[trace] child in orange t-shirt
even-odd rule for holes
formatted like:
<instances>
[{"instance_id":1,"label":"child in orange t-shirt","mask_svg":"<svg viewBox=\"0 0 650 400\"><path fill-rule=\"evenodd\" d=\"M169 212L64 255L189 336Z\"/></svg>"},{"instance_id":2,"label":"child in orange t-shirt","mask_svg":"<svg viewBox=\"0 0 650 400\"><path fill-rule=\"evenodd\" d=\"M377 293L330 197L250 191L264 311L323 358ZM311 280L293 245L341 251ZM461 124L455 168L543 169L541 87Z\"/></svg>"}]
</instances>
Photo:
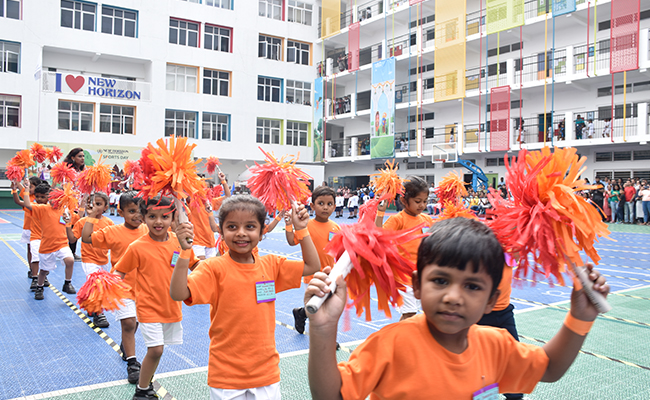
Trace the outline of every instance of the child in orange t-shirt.
<instances>
[{"instance_id":1,"label":"child in orange t-shirt","mask_svg":"<svg viewBox=\"0 0 650 400\"><path fill-rule=\"evenodd\" d=\"M543 347L516 342L506 330L476 325L480 318L491 311L499 295L497 288L501 280L504 260L502 247L491 230L479 221L461 217L437 222L418 250L417 271L413 273L414 294L421 301L424 314L390 325L371 335L353 351L348 361L337 364L335 346L338 321L346 303L346 283L339 277L337 290L315 314L310 314L310 349L308 369L312 398L364 399L370 394L370 400L385 399L456 399L497 398L500 392L531 392L539 381L552 382L563 376L577 355L598 312L581 289L572 293L571 309L558 333ZM314 295L329 296L329 267L315 275L305 294L305 303ZM594 283L593 289L606 296L610 290L605 278L589 265L589 277Z\"/></svg>"},{"instance_id":2,"label":"child in orange t-shirt","mask_svg":"<svg viewBox=\"0 0 650 400\"><path fill-rule=\"evenodd\" d=\"M172 198L159 196L139 203L140 210L149 232L132 243L128 248L115 267L117 274L123 277L132 271L136 270L136 313L147 350L141 366L140 374L133 399L153 399L157 398L151 382L166 345L183 344L182 314L182 303L171 299L168 290L174 268L194 268L199 261L194 255L187 238L193 238L191 223L181 224L177 227L178 236L169 230L175 215L175 210Z\"/></svg>"},{"instance_id":3,"label":"child in orange t-shirt","mask_svg":"<svg viewBox=\"0 0 650 400\"><path fill-rule=\"evenodd\" d=\"M35 300L43 300L45 279L49 272L56 269L56 260L63 260L65 267L65 279L62 291L69 294L75 294L76 290L71 282L73 273L74 263L72 252L69 247L66 232L66 219L70 218L63 215L65 210L56 210L49 204L32 204L28 195L23 198L25 208L32 211L32 218L39 220L42 234L39 252L39 271L35 296Z\"/></svg>"},{"instance_id":4,"label":"child in orange t-shirt","mask_svg":"<svg viewBox=\"0 0 650 400\"><path fill-rule=\"evenodd\" d=\"M223 399L225 391L232 398L250 393L258 399L280 399L280 381L279 355L275 347L275 303L276 293L301 286L301 276L310 275L319 270L318 254L307 230L308 214L303 205L293 209L292 217L301 246L304 261L292 261L277 255L255 256L253 252L262 236L266 214L263 204L257 199L248 195L238 195L225 200L219 211L220 227L229 250L225 255L204 261L188 276L187 263L177 265L173 272L170 290L171 297L188 305L210 304L211 324L209 334L211 338L208 377L211 399ZM192 229L183 223L181 229Z\"/></svg>"},{"instance_id":5,"label":"child in orange t-shirt","mask_svg":"<svg viewBox=\"0 0 650 400\"><path fill-rule=\"evenodd\" d=\"M397 214L392 216L383 224L383 228L389 230L402 230L412 228L419 225L424 224L423 232L426 232L433 223L433 219L429 215L421 213L426 209L426 205L428 200L428 187L426 182L422 179L416 176L409 176L404 181L404 195L399 200L405 208ZM406 285L406 291L402 293L403 305L400 309L402 320L412 317L417 313L420 308L419 302L414 296L411 282L404 282ZM417 252L422 239L417 239L401 244L399 251L404 258L411 260L415 264L417 260ZM375 222L377 227L382 227L383 218L386 207L385 201L384 204L380 204Z\"/></svg>"},{"instance_id":6,"label":"child in orange t-shirt","mask_svg":"<svg viewBox=\"0 0 650 400\"><path fill-rule=\"evenodd\" d=\"M36 277L38 273L38 263L35 267L33 264L31 248L31 228L32 218L31 211L23 207L24 214L23 229L20 242L27 245L27 258L29 266L28 273L28 278ZM23 206L23 201L20 200L20 196L24 198L27 193L25 190L19 192L16 183L12 182L11 188L14 202L18 205ZM33 176L29 178L30 185L29 196L32 203L35 199L35 188L43 182L37 177Z\"/></svg>"},{"instance_id":7,"label":"child in orange t-shirt","mask_svg":"<svg viewBox=\"0 0 650 400\"><path fill-rule=\"evenodd\" d=\"M147 225L142 224L142 217L137 201L135 192L122 193L118 201L118 214L125 219L123 224L107 226L101 229L97 229L96 219L102 215L103 209L96 207L88 211L88 217L84 223L81 237L83 244L91 245L95 248L110 250L110 260L113 268L112 272L130 244L148 233ZM134 384L138 382L141 366L136 357L135 348L135 334L137 327L135 299L136 271L134 270L125 275L124 281L131 286L131 298L123 299L124 303L114 314L116 319L120 321L122 331L120 348L122 352L122 359L127 362L127 374L129 383Z\"/></svg>"},{"instance_id":8,"label":"child in orange t-shirt","mask_svg":"<svg viewBox=\"0 0 650 400\"><path fill-rule=\"evenodd\" d=\"M327 266L333 266L335 261L333 257L328 254L324 250L334 234L340 231L340 226L329 218L335 209L336 199L336 194L332 188L325 186L318 186L312 193L312 207L315 213L315 217L309 220L307 228L318 253L321 269ZM294 326L298 333L303 334L305 329L305 324L307 317L304 307L293 308ZM294 239L294 235L290 218L286 222L286 238L289 245L293 247L296 243ZM307 283L311 280L312 276L307 276L303 278L303 282Z\"/></svg>"}]
</instances>

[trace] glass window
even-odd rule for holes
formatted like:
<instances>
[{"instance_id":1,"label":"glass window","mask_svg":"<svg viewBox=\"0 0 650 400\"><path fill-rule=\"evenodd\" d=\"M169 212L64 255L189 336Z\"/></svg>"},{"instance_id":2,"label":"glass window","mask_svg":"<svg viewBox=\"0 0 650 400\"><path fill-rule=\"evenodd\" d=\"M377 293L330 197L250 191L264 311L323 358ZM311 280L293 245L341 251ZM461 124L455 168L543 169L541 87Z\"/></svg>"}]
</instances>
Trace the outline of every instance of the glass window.
<instances>
[{"instance_id":1,"label":"glass window","mask_svg":"<svg viewBox=\"0 0 650 400\"><path fill-rule=\"evenodd\" d=\"M312 25L312 11L313 5L301 1L289 0L288 5L288 14L287 18L289 22L293 22L302 24L310 26Z\"/></svg>"},{"instance_id":2,"label":"glass window","mask_svg":"<svg viewBox=\"0 0 650 400\"><path fill-rule=\"evenodd\" d=\"M21 7L20 0L0 0L0 17L5 17L13 19L21 19L20 16Z\"/></svg>"},{"instance_id":3,"label":"glass window","mask_svg":"<svg viewBox=\"0 0 650 400\"><path fill-rule=\"evenodd\" d=\"M199 23L188 21L186 21L170 18L169 39L169 43L192 47L198 47Z\"/></svg>"},{"instance_id":4,"label":"glass window","mask_svg":"<svg viewBox=\"0 0 650 400\"><path fill-rule=\"evenodd\" d=\"M286 134L287 136L285 145L302 146L307 146L307 142L308 124L303 122L287 121L287 127Z\"/></svg>"},{"instance_id":5,"label":"glass window","mask_svg":"<svg viewBox=\"0 0 650 400\"><path fill-rule=\"evenodd\" d=\"M258 77L258 92L257 96L258 100L264 101L275 102L281 102L280 94L282 89L282 79L262 77Z\"/></svg>"},{"instance_id":6,"label":"glass window","mask_svg":"<svg viewBox=\"0 0 650 400\"><path fill-rule=\"evenodd\" d=\"M202 122L202 139L217 141L229 141L229 133L230 117L229 115L204 112Z\"/></svg>"},{"instance_id":7,"label":"glass window","mask_svg":"<svg viewBox=\"0 0 650 400\"><path fill-rule=\"evenodd\" d=\"M20 120L21 98L18 96L0 95L0 127L20 127Z\"/></svg>"},{"instance_id":8,"label":"glass window","mask_svg":"<svg viewBox=\"0 0 650 400\"><path fill-rule=\"evenodd\" d=\"M286 102L290 104L298 104L310 106L311 96L311 83L291 80L287 80L286 87Z\"/></svg>"},{"instance_id":9,"label":"glass window","mask_svg":"<svg viewBox=\"0 0 650 400\"><path fill-rule=\"evenodd\" d=\"M218 7L216 8L232 9L232 5L231 0L205 0L205 4L209 6Z\"/></svg>"},{"instance_id":10,"label":"glass window","mask_svg":"<svg viewBox=\"0 0 650 400\"><path fill-rule=\"evenodd\" d=\"M58 115L58 130L80 131L93 132L94 103L70 102L72 101L59 100Z\"/></svg>"},{"instance_id":11,"label":"glass window","mask_svg":"<svg viewBox=\"0 0 650 400\"><path fill-rule=\"evenodd\" d=\"M203 93L208 94L222 96L229 96L230 82L230 72L206 69L204 69L203 82Z\"/></svg>"},{"instance_id":12,"label":"glass window","mask_svg":"<svg viewBox=\"0 0 650 400\"><path fill-rule=\"evenodd\" d=\"M287 61L303 65L310 65L310 46L308 43L304 43L288 40L287 43Z\"/></svg>"},{"instance_id":13,"label":"glass window","mask_svg":"<svg viewBox=\"0 0 650 400\"><path fill-rule=\"evenodd\" d=\"M0 72L5 73L19 73L20 59L20 55L21 45L18 43L0 41Z\"/></svg>"},{"instance_id":14,"label":"glass window","mask_svg":"<svg viewBox=\"0 0 650 400\"><path fill-rule=\"evenodd\" d=\"M282 14L283 0L259 0L259 16L277 20L282 20Z\"/></svg>"},{"instance_id":15,"label":"glass window","mask_svg":"<svg viewBox=\"0 0 650 400\"><path fill-rule=\"evenodd\" d=\"M107 6L102 6L102 31L103 33L136 38L137 11L119 9Z\"/></svg>"},{"instance_id":16,"label":"glass window","mask_svg":"<svg viewBox=\"0 0 650 400\"><path fill-rule=\"evenodd\" d=\"M165 136L174 136L172 135L191 138L196 138L196 125L197 113L189 111L166 110L165 121Z\"/></svg>"},{"instance_id":17,"label":"glass window","mask_svg":"<svg viewBox=\"0 0 650 400\"><path fill-rule=\"evenodd\" d=\"M135 107L114 105L100 104L100 133L125 134L134 134Z\"/></svg>"},{"instance_id":18,"label":"glass window","mask_svg":"<svg viewBox=\"0 0 650 400\"><path fill-rule=\"evenodd\" d=\"M91 31L95 31L96 4L88 3L77 1L61 0L61 26L63 27Z\"/></svg>"},{"instance_id":19,"label":"glass window","mask_svg":"<svg viewBox=\"0 0 650 400\"><path fill-rule=\"evenodd\" d=\"M166 89L169 90L181 92L191 92L196 93L197 91L198 67L183 66L172 64L167 64L166 69Z\"/></svg>"},{"instance_id":20,"label":"glass window","mask_svg":"<svg viewBox=\"0 0 650 400\"><path fill-rule=\"evenodd\" d=\"M227 52L231 52L231 37L232 29L225 27L214 26L206 24L205 26L204 43L204 48L217 51Z\"/></svg>"},{"instance_id":21,"label":"glass window","mask_svg":"<svg viewBox=\"0 0 650 400\"><path fill-rule=\"evenodd\" d=\"M275 120L258 118L257 121L257 132L256 139L257 143L274 144L280 144L280 126L281 122L279 120Z\"/></svg>"},{"instance_id":22,"label":"glass window","mask_svg":"<svg viewBox=\"0 0 650 400\"><path fill-rule=\"evenodd\" d=\"M282 53L282 39L263 35L259 35L258 57L270 59L275 60L279 60Z\"/></svg>"}]
</instances>

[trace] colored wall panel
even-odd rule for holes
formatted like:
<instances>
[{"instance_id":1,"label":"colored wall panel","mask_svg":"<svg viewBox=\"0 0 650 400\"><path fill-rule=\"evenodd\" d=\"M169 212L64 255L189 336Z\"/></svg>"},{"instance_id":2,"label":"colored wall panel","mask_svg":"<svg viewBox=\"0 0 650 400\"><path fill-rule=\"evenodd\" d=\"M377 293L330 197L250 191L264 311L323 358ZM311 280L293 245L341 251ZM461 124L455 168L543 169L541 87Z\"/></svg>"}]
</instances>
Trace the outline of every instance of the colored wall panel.
<instances>
[{"instance_id":1,"label":"colored wall panel","mask_svg":"<svg viewBox=\"0 0 650 400\"><path fill-rule=\"evenodd\" d=\"M341 14L340 10L341 0L322 0L322 10L321 33L321 38L326 38L333 35L338 33L340 30L340 22Z\"/></svg>"},{"instance_id":2,"label":"colored wall panel","mask_svg":"<svg viewBox=\"0 0 650 400\"><path fill-rule=\"evenodd\" d=\"M371 158L384 158L393 157L395 149L394 138L395 96L395 58L392 57L385 60L375 62L372 66L371 103L370 126L370 150Z\"/></svg>"},{"instance_id":3,"label":"colored wall panel","mask_svg":"<svg viewBox=\"0 0 650 400\"><path fill-rule=\"evenodd\" d=\"M552 8L553 16L557 16L570 13L576 11L576 0L553 0L553 6Z\"/></svg>"},{"instance_id":4,"label":"colored wall panel","mask_svg":"<svg viewBox=\"0 0 650 400\"><path fill-rule=\"evenodd\" d=\"M510 86L502 86L491 89L490 98L490 151L505 151L509 150L510 124Z\"/></svg>"},{"instance_id":5,"label":"colored wall panel","mask_svg":"<svg viewBox=\"0 0 650 400\"><path fill-rule=\"evenodd\" d=\"M466 2L440 2L435 3L435 14L436 22L435 26L434 79L434 98L436 102L454 99L459 99L465 97L465 74L466 52Z\"/></svg>"},{"instance_id":6,"label":"colored wall panel","mask_svg":"<svg viewBox=\"0 0 650 400\"><path fill-rule=\"evenodd\" d=\"M640 12L640 0L612 0L611 3L610 56L610 72L613 73L631 70L638 69L639 65L639 34Z\"/></svg>"},{"instance_id":7,"label":"colored wall panel","mask_svg":"<svg viewBox=\"0 0 650 400\"><path fill-rule=\"evenodd\" d=\"M524 24L524 0L487 0L487 33L490 34L520 26Z\"/></svg>"},{"instance_id":8,"label":"colored wall panel","mask_svg":"<svg viewBox=\"0 0 650 400\"><path fill-rule=\"evenodd\" d=\"M349 71L355 71L359 69L359 57L360 35L360 24L361 23L357 22L350 25L348 35L348 47L350 55L349 64Z\"/></svg>"}]
</instances>

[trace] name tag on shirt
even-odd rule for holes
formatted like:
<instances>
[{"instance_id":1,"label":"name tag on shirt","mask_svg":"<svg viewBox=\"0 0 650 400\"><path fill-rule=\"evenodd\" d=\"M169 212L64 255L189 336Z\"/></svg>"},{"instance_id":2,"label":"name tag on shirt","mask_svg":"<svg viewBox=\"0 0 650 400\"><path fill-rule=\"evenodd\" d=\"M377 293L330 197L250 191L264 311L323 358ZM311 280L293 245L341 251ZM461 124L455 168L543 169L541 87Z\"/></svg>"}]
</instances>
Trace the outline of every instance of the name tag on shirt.
<instances>
[{"instance_id":1,"label":"name tag on shirt","mask_svg":"<svg viewBox=\"0 0 650 400\"><path fill-rule=\"evenodd\" d=\"M425 226L422 229L422 233L428 233L431 227Z\"/></svg>"},{"instance_id":2,"label":"name tag on shirt","mask_svg":"<svg viewBox=\"0 0 650 400\"><path fill-rule=\"evenodd\" d=\"M328 241L331 241L333 237L335 234L335 233L330 231L328 237Z\"/></svg>"},{"instance_id":3,"label":"name tag on shirt","mask_svg":"<svg viewBox=\"0 0 650 400\"><path fill-rule=\"evenodd\" d=\"M171 266L174 268L180 256L180 253L176 251L174 251L172 257L171 262Z\"/></svg>"},{"instance_id":4,"label":"name tag on shirt","mask_svg":"<svg viewBox=\"0 0 650 400\"><path fill-rule=\"evenodd\" d=\"M473 393L472 400L499 400L499 390L498 383L494 383L483 388Z\"/></svg>"},{"instance_id":5,"label":"name tag on shirt","mask_svg":"<svg viewBox=\"0 0 650 400\"><path fill-rule=\"evenodd\" d=\"M275 285L275 281L263 281L261 282L256 282L256 294L257 304L262 303L274 301L276 300Z\"/></svg>"},{"instance_id":6,"label":"name tag on shirt","mask_svg":"<svg viewBox=\"0 0 650 400\"><path fill-rule=\"evenodd\" d=\"M63 217L64 216L60 216L59 223L65 225L66 225L66 223Z\"/></svg>"}]
</instances>

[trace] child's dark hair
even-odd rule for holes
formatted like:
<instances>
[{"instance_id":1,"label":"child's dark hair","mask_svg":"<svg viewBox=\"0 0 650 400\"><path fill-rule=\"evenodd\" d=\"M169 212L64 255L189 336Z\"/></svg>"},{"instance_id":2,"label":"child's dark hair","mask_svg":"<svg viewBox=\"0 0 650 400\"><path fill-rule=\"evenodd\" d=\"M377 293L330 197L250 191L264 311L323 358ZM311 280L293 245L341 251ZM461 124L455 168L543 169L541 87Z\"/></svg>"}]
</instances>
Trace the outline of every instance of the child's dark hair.
<instances>
[{"instance_id":1,"label":"child's dark hair","mask_svg":"<svg viewBox=\"0 0 650 400\"><path fill-rule=\"evenodd\" d=\"M97 192L93 194L93 200L92 200L94 203L94 199L97 197L101 198L104 202L104 203L107 207L109 204L109 198L105 193L101 192Z\"/></svg>"},{"instance_id":2,"label":"child's dark hair","mask_svg":"<svg viewBox=\"0 0 650 400\"><path fill-rule=\"evenodd\" d=\"M138 205L138 199L136 199L137 193L138 192L130 191L122 194L119 199L119 207L122 211L123 210L130 204L134 204Z\"/></svg>"},{"instance_id":3,"label":"child's dark hair","mask_svg":"<svg viewBox=\"0 0 650 400\"><path fill-rule=\"evenodd\" d=\"M415 176L408 176L404 181L403 185L404 187L404 200L408 202L409 199L416 197L423 192L428 192L428 186L426 182L422 178Z\"/></svg>"},{"instance_id":4,"label":"child's dark hair","mask_svg":"<svg viewBox=\"0 0 650 400\"><path fill-rule=\"evenodd\" d=\"M49 193L51 189L50 185L46 182L43 182L35 187L35 189L34 193L37 194L45 194L45 195L49 194Z\"/></svg>"},{"instance_id":5,"label":"child's dark hair","mask_svg":"<svg viewBox=\"0 0 650 400\"><path fill-rule=\"evenodd\" d=\"M149 209L165 208L171 211L171 217L173 218L176 211L174 201L171 197L158 195L152 198L149 198L146 202L143 198L139 203L140 211L142 216L146 216Z\"/></svg>"},{"instance_id":6,"label":"child's dark hair","mask_svg":"<svg viewBox=\"0 0 650 400\"><path fill-rule=\"evenodd\" d=\"M418 279L421 279L424 269L427 265L434 264L444 267L455 268L464 271L469 264L475 274L483 267L492 279L493 285L490 295L494 294L502 278L503 269L505 262L503 248L490 228L478 221L466 218L459 217L451 219L438 221L431 228L427 237L423 239L418 249L417 262Z\"/></svg>"},{"instance_id":7,"label":"child's dark hair","mask_svg":"<svg viewBox=\"0 0 650 400\"><path fill-rule=\"evenodd\" d=\"M263 231L265 226L266 210L262 202L258 199L249 195L237 195L226 198L219 209L219 227L223 235L223 224L230 212L237 211L249 211L253 213L260 224L260 235Z\"/></svg>"},{"instance_id":8,"label":"child's dark hair","mask_svg":"<svg viewBox=\"0 0 650 400\"><path fill-rule=\"evenodd\" d=\"M331 196L334 201L335 201L336 197L336 193L332 188L325 186L318 186L312 193L312 202L315 203L317 198L319 197L326 196Z\"/></svg>"},{"instance_id":9,"label":"child's dark hair","mask_svg":"<svg viewBox=\"0 0 650 400\"><path fill-rule=\"evenodd\" d=\"M29 177L30 186L36 187L42 183L44 182L39 178L35 176L30 176L32 177Z\"/></svg>"}]
</instances>

